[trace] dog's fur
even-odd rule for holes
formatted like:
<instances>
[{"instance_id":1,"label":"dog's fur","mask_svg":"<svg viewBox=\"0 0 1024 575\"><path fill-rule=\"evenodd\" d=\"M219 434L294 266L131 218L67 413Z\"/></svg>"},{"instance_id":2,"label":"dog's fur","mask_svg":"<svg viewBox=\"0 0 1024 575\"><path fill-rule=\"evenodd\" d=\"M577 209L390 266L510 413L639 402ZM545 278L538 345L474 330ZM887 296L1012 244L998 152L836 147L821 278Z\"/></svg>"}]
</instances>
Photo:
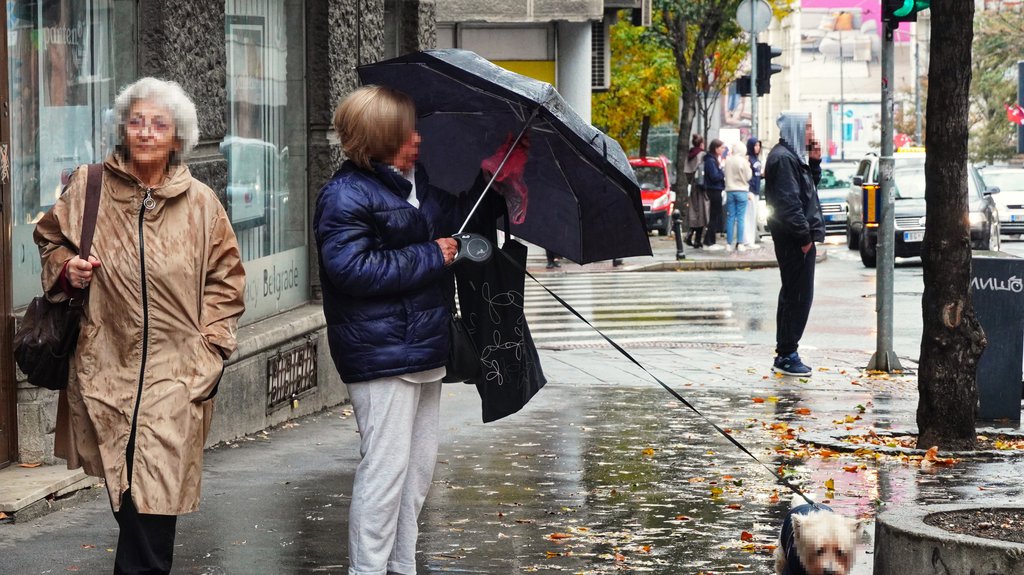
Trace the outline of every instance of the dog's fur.
<instances>
[{"instance_id":1,"label":"dog's fur","mask_svg":"<svg viewBox=\"0 0 1024 575\"><path fill-rule=\"evenodd\" d=\"M794 496L792 508L786 517L775 552L775 570L777 575L848 575L854 564L860 522L835 513L828 507L822 504L808 505L798 496Z\"/></svg>"}]
</instances>

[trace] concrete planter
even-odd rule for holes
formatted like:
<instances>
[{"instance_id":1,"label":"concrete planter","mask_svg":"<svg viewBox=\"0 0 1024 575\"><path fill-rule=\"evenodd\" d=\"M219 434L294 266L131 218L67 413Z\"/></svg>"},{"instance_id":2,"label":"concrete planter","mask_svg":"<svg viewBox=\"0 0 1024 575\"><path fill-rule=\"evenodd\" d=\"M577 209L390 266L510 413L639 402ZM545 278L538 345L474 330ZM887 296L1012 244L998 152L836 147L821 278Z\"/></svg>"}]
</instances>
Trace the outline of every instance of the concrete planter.
<instances>
[{"instance_id":1,"label":"concrete planter","mask_svg":"<svg viewBox=\"0 0 1024 575\"><path fill-rule=\"evenodd\" d=\"M1024 510L1024 505L1011 505L993 501L992 505L966 504L954 504L923 506L907 506L885 512L878 517L876 525L874 575L881 575L1024 575L1024 544L1020 544L953 533L924 523L925 518L937 513L983 509L1003 509Z\"/></svg>"}]
</instances>

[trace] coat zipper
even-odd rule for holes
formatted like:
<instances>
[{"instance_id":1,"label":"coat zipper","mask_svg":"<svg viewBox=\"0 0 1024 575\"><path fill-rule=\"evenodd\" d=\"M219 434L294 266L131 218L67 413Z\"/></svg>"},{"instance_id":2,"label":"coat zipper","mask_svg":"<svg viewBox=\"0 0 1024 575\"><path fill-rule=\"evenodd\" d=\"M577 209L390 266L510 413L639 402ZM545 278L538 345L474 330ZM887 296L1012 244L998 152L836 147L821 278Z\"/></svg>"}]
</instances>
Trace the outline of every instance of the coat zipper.
<instances>
[{"instance_id":1,"label":"coat zipper","mask_svg":"<svg viewBox=\"0 0 1024 575\"><path fill-rule=\"evenodd\" d=\"M148 350L148 331L149 325L147 280L146 275L144 237L144 214L156 205L152 197L153 188L147 188L139 212L138 224L142 298L143 316L142 350L140 371L137 390L136 401L133 414L129 442L133 447L130 469L134 470L135 442L137 431L137 419L141 403ZM131 471L128 478L128 488L131 489L132 479Z\"/></svg>"}]
</instances>

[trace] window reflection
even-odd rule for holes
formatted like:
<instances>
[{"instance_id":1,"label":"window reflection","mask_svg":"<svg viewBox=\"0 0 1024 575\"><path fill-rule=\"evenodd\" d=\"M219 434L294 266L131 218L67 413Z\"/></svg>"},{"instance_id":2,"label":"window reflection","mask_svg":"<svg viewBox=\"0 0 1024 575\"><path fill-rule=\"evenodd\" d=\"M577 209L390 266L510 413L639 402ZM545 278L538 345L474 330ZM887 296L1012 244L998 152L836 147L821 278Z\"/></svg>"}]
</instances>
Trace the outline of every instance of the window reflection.
<instances>
[{"instance_id":1,"label":"window reflection","mask_svg":"<svg viewBox=\"0 0 1024 575\"><path fill-rule=\"evenodd\" d=\"M38 252L31 238L35 221L54 203L60 192L62 175L81 164L101 161L112 147L112 103L118 87L134 79L134 42L135 2L131 0L8 0L8 59L11 106L11 176L14 204L13 216L14 306L25 305L40 290Z\"/></svg>"}]
</instances>

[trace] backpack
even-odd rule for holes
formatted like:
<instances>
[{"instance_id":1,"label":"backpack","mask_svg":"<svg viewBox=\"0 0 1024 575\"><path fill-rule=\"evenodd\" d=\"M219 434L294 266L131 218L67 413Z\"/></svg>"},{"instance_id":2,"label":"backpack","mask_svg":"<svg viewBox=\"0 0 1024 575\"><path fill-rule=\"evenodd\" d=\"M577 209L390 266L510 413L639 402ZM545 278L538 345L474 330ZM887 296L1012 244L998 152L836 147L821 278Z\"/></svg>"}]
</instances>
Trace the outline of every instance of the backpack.
<instances>
[{"instance_id":1,"label":"backpack","mask_svg":"<svg viewBox=\"0 0 1024 575\"><path fill-rule=\"evenodd\" d=\"M702 156L696 167L694 174L694 180L697 185L702 186L704 185L705 174L703 156Z\"/></svg>"}]
</instances>

